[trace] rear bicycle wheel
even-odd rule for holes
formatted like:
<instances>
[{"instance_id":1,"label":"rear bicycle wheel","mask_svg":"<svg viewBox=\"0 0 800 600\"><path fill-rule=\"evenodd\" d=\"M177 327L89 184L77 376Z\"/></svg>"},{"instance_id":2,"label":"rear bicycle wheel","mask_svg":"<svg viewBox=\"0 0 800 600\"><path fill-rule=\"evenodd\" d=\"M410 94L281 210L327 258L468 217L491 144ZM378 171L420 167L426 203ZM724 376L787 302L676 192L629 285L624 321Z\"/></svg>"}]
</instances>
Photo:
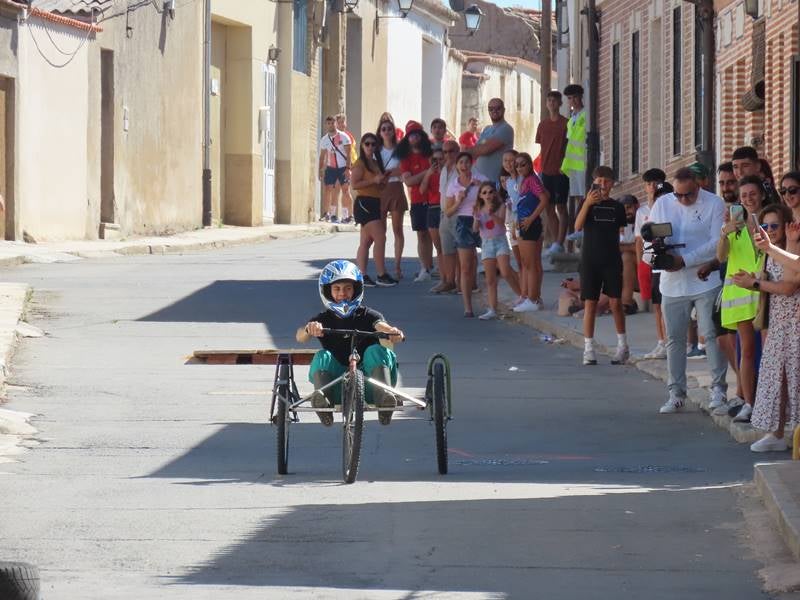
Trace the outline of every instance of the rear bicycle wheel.
<instances>
[{"instance_id":1,"label":"rear bicycle wheel","mask_svg":"<svg viewBox=\"0 0 800 600\"><path fill-rule=\"evenodd\" d=\"M364 377L361 371L357 370L345 379L343 387L343 403L342 407L343 417L343 479L345 483L353 483L356 479L359 465L363 426L364 406Z\"/></svg>"},{"instance_id":2,"label":"rear bicycle wheel","mask_svg":"<svg viewBox=\"0 0 800 600\"><path fill-rule=\"evenodd\" d=\"M288 386L280 386L277 401L278 405L276 413L277 437L276 455L277 457L277 470L279 474L284 475L288 473L289 443L289 430L291 418L291 414L288 408L288 403L290 399Z\"/></svg>"},{"instance_id":3,"label":"rear bicycle wheel","mask_svg":"<svg viewBox=\"0 0 800 600\"><path fill-rule=\"evenodd\" d=\"M434 419L436 449L438 472L443 475L448 473L447 423L449 417L448 404L446 394L446 387L444 365L440 362L436 362L433 366L432 387L433 421Z\"/></svg>"}]
</instances>

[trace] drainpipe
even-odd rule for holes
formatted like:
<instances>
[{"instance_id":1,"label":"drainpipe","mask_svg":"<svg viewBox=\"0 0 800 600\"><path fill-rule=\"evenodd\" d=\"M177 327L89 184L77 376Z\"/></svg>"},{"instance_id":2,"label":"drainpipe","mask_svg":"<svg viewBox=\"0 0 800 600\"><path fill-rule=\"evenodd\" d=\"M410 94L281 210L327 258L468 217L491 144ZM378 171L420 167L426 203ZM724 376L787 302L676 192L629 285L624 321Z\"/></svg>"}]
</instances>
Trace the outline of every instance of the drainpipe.
<instances>
[{"instance_id":1,"label":"drainpipe","mask_svg":"<svg viewBox=\"0 0 800 600\"><path fill-rule=\"evenodd\" d=\"M587 135L586 143L587 147L586 168L587 189L589 189L592 180L591 175L594 169L599 163L600 150L598 125L599 53L599 28L600 14L597 10L595 0L588 0L586 6L581 12L587 17L588 40L589 75L589 93Z\"/></svg>"},{"instance_id":2,"label":"drainpipe","mask_svg":"<svg viewBox=\"0 0 800 600\"><path fill-rule=\"evenodd\" d=\"M714 13L713 0L697 0L695 4L702 30L703 72L703 101L702 112L701 145L697 152L697 160L706 166L712 174L715 169L715 154L713 130L714 102L715 41L714 36ZM714 180L713 175L710 180Z\"/></svg>"},{"instance_id":3,"label":"drainpipe","mask_svg":"<svg viewBox=\"0 0 800 600\"><path fill-rule=\"evenodd\" d=\"M207 227L212 225L211 180L212 175L210 161L211 126L210 103L211 38L211 0L204 0L204 28L203 51L203 161L202 184L202 225Z\"/></svg>"},{"instance_id":4,"label":"drainpipe","mask_svg":"<svg viewBox=\"0 0 800 600\"><path fill-rule=\"evenodd\" d=\"M551 75L552 71L552 49L551 45L552 39L552 15L551 4L552 0L543 0L542 5L540 28L540 73L541 77L540 84L540 110L539 121L543 120L548 113L546 105L547 94L551 91L552 87Z\"/></svg>"}]
</instances>

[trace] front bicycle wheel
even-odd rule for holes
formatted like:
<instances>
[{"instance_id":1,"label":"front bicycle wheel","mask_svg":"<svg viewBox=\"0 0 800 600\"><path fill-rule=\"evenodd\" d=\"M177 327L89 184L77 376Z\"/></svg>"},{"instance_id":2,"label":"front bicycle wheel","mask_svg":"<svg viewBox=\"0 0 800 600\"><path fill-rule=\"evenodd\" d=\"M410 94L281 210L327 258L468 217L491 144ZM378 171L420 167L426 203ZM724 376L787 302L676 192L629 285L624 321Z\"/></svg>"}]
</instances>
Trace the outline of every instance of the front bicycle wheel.
<instances>
[{"instance_id":1,"label":"front bicycle wheel","mask_svg":"<svg viewBox=\"0 0 800 600\"><path fill-rule=\"evenodd\" d=\"M343 480L347 483L352 483L356 480L359 464L363 426L364 406L364 377L361 371L357 370L346 377L343 387L342 409L343 415Z\"/></svg>"},{"instance_id":2,"label":"front bicycle wheel","mask_svg":"<svg viewBox=\"0 0 800 600\"><path fill-rule=\"evenodd\" d=\"M433 413L435 432L436 450L438 469L439 474L447 474L448 468L447 424L449 416L446 393L446 389L444 365L440 362L436 362L433 367L432 395Z\"/></svg>"},{"instance_id":3,"label":"front bicycle wheel","mask_svg":"<svg viewBox=\"0 0 800 600\"><path fill-rule=\"evenodd\" d=\"M284 475L288 473L289 443L289 430L291 418L291 414L288 408L290 398L288 386L280 386L278 392L278 396L276 400L278 404L276 417L277 433L277 445L276 449L277 461L277 470L279 474Z\"/></svg>"}]
</instances>

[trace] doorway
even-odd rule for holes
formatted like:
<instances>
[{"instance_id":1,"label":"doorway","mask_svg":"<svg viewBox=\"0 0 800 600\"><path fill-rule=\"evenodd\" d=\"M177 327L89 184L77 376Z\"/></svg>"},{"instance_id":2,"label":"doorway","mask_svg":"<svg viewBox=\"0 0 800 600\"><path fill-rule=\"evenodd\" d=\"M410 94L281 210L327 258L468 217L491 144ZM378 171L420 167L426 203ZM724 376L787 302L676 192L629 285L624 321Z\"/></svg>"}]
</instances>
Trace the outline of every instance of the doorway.
<instances>
[{"instance_id":1,"label":"doorway","mask_svg":"<svg viewBox=\"0 0 800 600\"><path fill-rule=\"evenodd\" d=\"M2 199L2 207L0 207L0 239L15 240L14 214L15 210L13 177L14 167L14 79L0 77L0 199Z\"/></svg>"},{"instance_id":2,"label":"doorway","mask_svg":"<svg viewBox=\"0 0 800 600\"><path fill-rule=\"evenodd\" d=\"M262 134L263 178L264 187L263 196L263 221L271 224L274 220L275 178L275 162L276 154L275 131L275 117L277 108L276 104L277 100L276 90L277 78L277 70L275 64L265 64L263 68L265 79L265 105L268 111L266 118L266 126Z\"/></svg>"},{"instance_id":3,"label":"doorway","mask_svg":"<svg viewBox=\"0 0 800 600\"><path fill-rule=\"evenodd\" d=\"M421 66L422 70L421 89L421 117L423 125L426 129L434 118L441 117L442 99L441 91L443 76L443 55L442 46L423 37L422 42L422 59Z\"/></svg>"},{"instance_id":4,"label":"doorway","mask_svg":"<svg viewBox=\"0 0 800 600\"><path fill-rule=\"evenodd\" d=\"M350 15L347 20L346 39L346 98L346 116L349 129L359 140L362 130L362 19Z\"/></svg>"},{"instance_id":5,"label":"doorway","mask_svg":"<svg viewBox=\"0 0 800 600\"><path fill-rule=\"evenodd\" d=\"M114 58L113 51L102 49L101 54L101 184L100 221L104 223L115 223L114 170L114 125L115 121L114 92Z\"/></svg>"}]
</instances>

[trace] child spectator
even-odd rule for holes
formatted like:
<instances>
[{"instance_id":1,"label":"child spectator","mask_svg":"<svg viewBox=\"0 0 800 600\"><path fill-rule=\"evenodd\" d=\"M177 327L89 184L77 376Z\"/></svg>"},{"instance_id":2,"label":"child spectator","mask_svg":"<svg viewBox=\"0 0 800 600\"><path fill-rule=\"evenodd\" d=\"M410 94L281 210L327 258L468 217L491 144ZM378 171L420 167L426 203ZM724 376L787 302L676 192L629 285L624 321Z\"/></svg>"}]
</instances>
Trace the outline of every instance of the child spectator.
<instances>
[{"instance_id":1,"label":"child spectator","mask_svg":"<svg viewBox=\"0 0 800 600\"><path fill-rule=\"evenodd\" d=\"M510 247L507 239L505 226L506 218L506 207L492 183L487 182L480 185L474 211L473 231L480 233L481 241L481 254L487 287L489 309L478 318L482 320L490 320L497 317L497 272L499 267L500 274L518 297L520 293L517 275L510 265Z\"/></svg>"},{"instance_id":2,"label":"child spectator","mask_svg":"<svg viewBox=\"0 0 800 600\"><path fill-rule=\"evenodd\" d=\"M576 218L575 229L584 231L580 263L581 297L585 304L583 328L585 341L583 365L597 365L594 337L597 303L602 292L609 296L618 339L617 348L611 364L623 364L630 358L625 328L625 316L621 301L623 268L619 244L620 231L627 223L624 207L618 202L609 197L615 179L613 170L606 166L598 166L593 173L593 184Z\"/></svg>"}]
</instances>

